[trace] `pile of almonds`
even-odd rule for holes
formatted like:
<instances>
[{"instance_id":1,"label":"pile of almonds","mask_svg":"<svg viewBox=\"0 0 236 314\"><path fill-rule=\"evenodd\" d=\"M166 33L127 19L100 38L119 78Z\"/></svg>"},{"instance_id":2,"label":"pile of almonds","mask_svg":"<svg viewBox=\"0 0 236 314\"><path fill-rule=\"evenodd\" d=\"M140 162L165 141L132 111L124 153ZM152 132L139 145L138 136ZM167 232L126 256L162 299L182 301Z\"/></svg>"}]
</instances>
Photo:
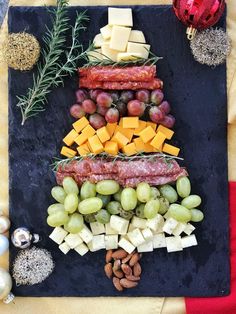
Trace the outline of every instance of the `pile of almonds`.
<instances>
[{"instance_id":1,"label":"pile of almonds","mask_svg":"<svg viewBox=\"0 0 236 314\"><path fill-rule=\"evenodd\" d=\"M137 286L139 281L142 270L139 261L141 258L141 254L135 252L128 254L124 249L119 249L114 251L109 249L106 254L106 264L104 267L105 275L110 279L112 278L114 286L118 291L122 291L126 288L133 288Z\"/></svg>"}]
</instances>

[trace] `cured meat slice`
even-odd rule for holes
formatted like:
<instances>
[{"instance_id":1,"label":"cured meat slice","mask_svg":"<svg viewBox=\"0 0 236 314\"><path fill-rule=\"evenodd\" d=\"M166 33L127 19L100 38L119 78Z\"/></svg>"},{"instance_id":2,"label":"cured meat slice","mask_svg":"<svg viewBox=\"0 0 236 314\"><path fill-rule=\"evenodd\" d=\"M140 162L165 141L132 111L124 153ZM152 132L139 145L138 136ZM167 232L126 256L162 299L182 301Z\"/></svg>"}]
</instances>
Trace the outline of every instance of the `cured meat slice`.
<instances>
[{"instance_id":1,"label":"cured meat slice","mask_svg":"<svg viewBox=\"0 0 236 314\"><path fill-rule=\"evenodd\" d=\"M79 162L74 160L67 164L61 165L58 168L58 172L73 173L77 173L81 175L79 176L88 176L88 175L90 172L90 168L89 161L91 160L84 159Z\"/></svg>"},{"instance_id":2,"label":"cured meat slice","mask_svg":"<svg viewBox=\"0 0 236 314\"><path fill-rule=\"evenodd\" d=\"M114 174L108 173L110 174L94 174L90 176L89 181L93 183L96 183L103 180L109 180L113 179L116 180L116 175Z\"/></svg>"},{"instance_id":3,"label":"cured meat slice","mask_svg":"<svg viewBox=\"0 0 236 314\"><path fill-rule=\"evenodd\" d=\"M86 76L84 77L80 77L79 82L79 87L82 88L95 89L99 88L103 89L103 85L102 82L96 81L92 81Z\"/></svg>"},{"instance_id":4,"label":"cured meat slice","mask_svg":"<svg viewBox=\"0 0 236 314\"><path fill-rule=\"evenodd\" d=\"M87 68L78 68L78 73L80 77L87 77L89 72L89 69Z\"/></svg>"}]
</instances>

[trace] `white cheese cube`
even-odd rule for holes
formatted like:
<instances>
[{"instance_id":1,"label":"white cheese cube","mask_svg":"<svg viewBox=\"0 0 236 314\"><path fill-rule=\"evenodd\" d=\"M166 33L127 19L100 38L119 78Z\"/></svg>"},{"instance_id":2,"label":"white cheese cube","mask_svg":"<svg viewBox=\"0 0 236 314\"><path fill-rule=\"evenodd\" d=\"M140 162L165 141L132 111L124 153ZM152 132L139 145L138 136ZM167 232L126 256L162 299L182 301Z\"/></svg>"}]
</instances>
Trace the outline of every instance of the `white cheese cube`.
<instances>
[{"instance_id":1,"label":"white cheese cube","mask_svg":"<svg viewBox=\"0 0 236 314\"><path fill-rule=\"evenodd\" d=\"M101 249L105 249L105 236L103 235L95 235L97 236L93 236L92 243L92 247L94 251L100 250Z\"/></svg>"},{"instance_id":2,"label":"white cheese cube","mask_svg":"<svg viewBox=\"0 0 236 314\"><path fill-rule=\"evenodd\" d=\"M130 243L129 241L124 238L122 238L121 240L120 238L119 244L118 242L119 247L123 248L124 250L130 254L131 253L135 250L135 246Z\"/></svg>"},{"instance_id":3,"label":"white cheese cube","mask_svg":"<svg viewBox=\"0 0 236 314\"><path fill-rule=\"evenodd\" d=\"M195 228L192 224L188 223L187 224L184 230L184 232L185 234L190 235L195 229Z\"/></svg>"},{"instance_id":4,"label":"white cheese cube","mask_svg":"<svg viewBox=\"0 0 236 314\"><path fill-rule=\"evenodd\" d=\"M111 25L107 25L105 26L101 28L100 27L100 31L104 40L107 40L111 37L112 27Z\"/></svg>"},{"instance_id":5,"label":"white cheese cube","mask_svg":"<svg viewBox=\"0 0 236 314\"><path fill-rule=\"evenodd\" d=\"M138 53L132 53L124 52L120 52L119 54L118 52L117 59L118 63L120 61L132 61L142 58L142 54Z\"/></svg>"},{"instance_id":6,"label":"white cheese cube","mask_svg":"<svg viewBox=\"0 0 236 314\"><path fill-rule=\"evenodd\" d=\"M135 229L137 228L135 227L130 223L128 228L128 232L130 232L134 230Z\"/></svg>"},{"instance_id":7,"label":"white cheese cube","mask_svg":"<svg viewBox=\"0 0 236 314\"><path fill-rule=\"evenodd\" d=\"M111 228L110 223L111 222L105 224L105 231L106 235L114 235L118 234L118 231L114 230L116 229Z\"/></svg>"},{"instance_id":8,"label":"white cheese cube","mask_svg":"<svg viewBox=\"0 0 236 314\"><path fill-rule=\"evenodd\" d=\"M68 233L69 232L65 231L62 227L55 227L51 234L50 233L49 238L53 240L56 243L60 245L61 244Z\"/></svg>"},{"instance_id":9,"label":"white cheese cube","mask_svg":"<svg viewBox=\"0 0 236 314\"><path fill-rule=\"evenodd\" d=\"M143 32L138 30L131 30L130 36L129 38L129 42L143 43L147 43L146 42Z\"/></svg>"},{"instance_id":10,"label":"white cheese cube","mask_svg":"<svg viewBox=\"0 0 236 314\"><path fill-rule=\"evenodd\" d=\"M196 238L194 234L187 236L181 238L182 247L185 248L193 246L196 246L198 244Z\"/></svg>"},{"instance_id":11,"label":"white cheese cube","mask_svg":"<svg viewBox=\"0 0 236 314\"><path fill-rule=\"evenodd\" d=\"M168 211L167 211L163 217L166 219L170 218L170 215Z\"/></svg>"},{"instance_id":12,"label":"white cheese cube","mask_svg":"<svg viewBox=\"0 0 236 314\"><path fill-rule=\"evenodd\" d=\"M66 255L70 250L70 248L66 242L63 243L59 245L59 249Z\"/></svg>"},{"instance_id":13,"label":"white cheese cube","mask_svg":"<svg viewBox=\"0 0 236 314\"><path fill-rule=\"evenodd\" d=\"M110 226L120 234L126 234L128 229L129 221L123 218L116 215L111 215L110 222Z\"/></svg>"},{"instance_id":14,"label":"white cheese cube","mask_svg":"<svg viewBox=\"0 0 236 314\"><path fill-rule=\"evenodd\" d=\"M110 49L121 51L126 51L129 37L130 36L131 28L120 26L116 26L115 24L112 29L110 43ZM140 52L138 51L127 51L128 52Z\"/></svg>"},{"instance_id":15,"label":"white cheese cube","mask_svg":"<svg viewBox=\"0 0 236 314\"><path fill-rule=\"evenodd\" d=\"M142 230L142 234L145 240L145 241L149 241L152 240L153 236L153 235L152 231L148 228L144 228L146 229Z\"/></svg>"},{"instance_id":16,"label":"white cheese cube","mask_svg":"<svg viewBox=\"0 0 236 314\"><path fill-rule=\"evenodd\" d=\"M163 231L170 235L171 235L173 231L176 227L178 224L178 223L175 219L171 218L168 218L165 222L163 227Z\"/></svg>"},{"instance_id":17,"label":"white cheese cube","mask_svg":"<svg viewBox=\"0 0 236 314\"><path fill-rule=\"evenodd\" d=\"M150 49L150 45L146 44L138 43L128 42L127 47L127 52L132 53L140 53L144 59L148 59Z\"/></svg>"},{"instance_id":18,"label":"white cheese cube","mask_svg":"<svg viewBox=\"0 0 236 314\"><path fill-rule=\"evenodd\" d=\"M151 219L147 219L147 220L146 224L148 228L149 228L155 232L157 232L158 229L161 229L160 233L161 231L162 233L162 228L164 224L164 219L162 215L158 214L153 218Z\"/></svg>"},{"instance_id":19,"label":"white cheese cube","mask_svg":"<svg viewBox=\"0 0 236 314\"><path fill-rule=\"evenodd\" d=\"M136 228L143 229L145 229L147 226L147 220L142 218L136 217L138 216L133 216L132 220L131 221L132 226Z\"/></svg>"},{"instance_id":20,"label":"white cheese cube","mask_svg":"<svg viewBox=\"0 0 236 314\"><path fill-rule=\"evenodd\" d=\"M146 242L142 244L137 247L138 252L152 252L153 250L153 242L151 241L147 241L149 242Z\"/></svg>"},{"instance_id":21,"label":"white cheese cube","mask_svg":"<svg viewBox=\"0 0 236 314\"><path fill-rule=\"evenodd\" d=\"M184 231L186 227L186 223L183 223L179 222L177 226L175 228L172 233L174 236L178 236Z\"/></svg>"},{"instance_id":22,"label":"white cheese cube","mask_svg":"<svg viewBox=\"0 0 236 314\"><path fill-rule=\"evenodd\" d=\"M84 225L83 229L79 232L79 235L85 243L89 243L93 238L93 234L92 233L87 226Z\"/></svg>"},{"instance_id":23,"label":"white cheese cube","mask_svg":"<svg viewBox=\"0 0 236 314\"><path fill-rule=\"evenodd\" d=\"M80 255L82 256L86 254L89 250L87 246L85 246L87 245L83 243L81 244L76 247L75 248L74 250Z\"/></svg>"},{"instance_id":24,"label":"white cheese cube","mask_svg":"<svg viewBox=\"0 0 236 314\"><path fill-rule=\"evenodd\" d=\"M93 235L97 235L100 234L105 233L105 228L104 224L97 222L92 222L91 224L90 222L90 227L92 231Z\"/></svg>"},{"instance_id":25,"label":"white cheese cube","mask_svg":"<svg viewBox=\"0 0 236 314\"><path fill-rule=\"evenodd\" d=\"M133 27L132 11L130 8L113 8L109 7L108 10L108 24L111 25L116 25L129 26Z\"/></svg>"},{"instance_id":26,"label":"white cheese cube","mask_svg":"<svg viewBox=\"0 0 236 314\"><path fill-rule=\"evenodd\" d=\"M77 234L69 234L65 237L65 241L71 249L75 249L74 248L82 243L83 243L83 241L79 235Z\"/></svg>"},{"instance_id":27,"label":"white cheese cube","mask_svg":"<svg viewBox=\"0 0 236 314\"><path fill-rule=\"evenodd\" d=\"M110 44L109 42L107 43L102 44L101 49L103 57L103 59L111 59L113 61L117 61L117 58L119 51L115 50L110 48Z\"/></svg>"},{"instance_id":28,"label":"white cheese cube","mask_svg":"<svg viewBox=\"0 0 236 314\"><path fill-rule=\"evenodd\" d=\"M97 250L94 250L92 241L91 241L88 243L87 244L89 251L94 252Z\"/></svg>"},{"instance_id":29,"label":"white cheese cube","mask_svg":"<svg viewBox=\"0 0 236 314\"><path fill-rule=\"evenodd\" d=\"M170 252L182 251L183 250L182 246L181 237L179 236L175 236L177 237L166 237L165 239L166 241L167 251Z\"/></svg>"},{"instance_id":30,"label":"white cheese cube","mask_svg":"<svg viewBox=\"0 0 236 314\"><path fill-rule=\"evenodd\" d=\"M138 246L144 243L145 241L145 240L141 232L138 228L137 228L132 231L128 233L127 232L127 236L130 241L133 245L137 247Z\"/></svg>"},{"instance_id":31,"label":"white cheese cube","mask_svg":"<svg viewBox=\"0 0 236 314\"><path fill-rule=\"evenodd\" d=\"M166 247L166 239L164 233L158 233L160 234L155 234L153 237L153 241L152 239L153 244L153 248L155 249L159 248L163 248Z\"/></svg>"},{"instance_id":32,"label":"white cheese cube","mask_svg":"<svg viewBox=\"0 0 236 314\"><path fill-rule=\"evenodd\" d=\"M105 235L105 246L106 250L115 249L119 248L118 247L118 235Z\"/></svg>"},{"instance_id":33,"label":"white cheese cube","mask_svg":"<svg viewBox=\"0 0 236 314\"><path fill-rule=\"evenodd\" d=\"M99 48L100 49L95 49L87 52L87 56L90 62L91 61L95 61L102 60L103 58L101 49Z\"/></svg>"},{"instance_id":34,"label":"white cheese cube","mask_svg":"<svg viewBox=\"0 0 236 314\"><path fill-rule=\"evenodd\" d=\"M103 38L101 33L98 34L94 37L93 44L95 48L100 48L105 41Z\"/></svg>"}]
</instances>

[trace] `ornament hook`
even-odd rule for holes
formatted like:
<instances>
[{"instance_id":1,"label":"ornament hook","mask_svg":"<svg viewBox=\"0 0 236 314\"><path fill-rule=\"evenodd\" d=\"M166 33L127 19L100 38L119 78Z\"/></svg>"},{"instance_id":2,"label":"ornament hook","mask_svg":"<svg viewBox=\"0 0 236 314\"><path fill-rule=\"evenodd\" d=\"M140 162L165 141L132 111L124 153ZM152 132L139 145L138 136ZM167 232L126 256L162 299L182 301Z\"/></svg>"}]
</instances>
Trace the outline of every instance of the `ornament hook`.
<instances>
[{"instance_id":1,"label":"ornament hook","mask_svg":"<svg viewBox=\"0 0 236 314\"><path fill-rule=\"evenodd\" d=\"M192 25L188 27L186 31L187 37L187 39L191 41L195 36L197 32L197 31L196 27L195 29Z\"/></svg>"}]
</instances>

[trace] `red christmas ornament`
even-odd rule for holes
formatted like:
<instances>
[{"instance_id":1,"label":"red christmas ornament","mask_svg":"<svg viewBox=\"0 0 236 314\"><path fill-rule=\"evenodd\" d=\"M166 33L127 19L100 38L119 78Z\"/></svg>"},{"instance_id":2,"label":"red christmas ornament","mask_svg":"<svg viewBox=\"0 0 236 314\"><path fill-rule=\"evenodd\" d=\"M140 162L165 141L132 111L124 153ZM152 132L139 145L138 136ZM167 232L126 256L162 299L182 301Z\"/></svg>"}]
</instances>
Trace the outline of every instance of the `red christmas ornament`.
<instances>
[{"instance_id":1,"label":"red christmas ornament","mask_svg":"<svg viewBox=\"0 0 236 314\"><path fill-rule=\"evenodd\" d=\"M212 26L217 23L223 13L225 6L225 0L173 0L173 8L176 15L181 22L188 26L186 33L187 33L187 37L190 41L195 35L198 30L202 30Z\"/></svg>"}]
</instances>

